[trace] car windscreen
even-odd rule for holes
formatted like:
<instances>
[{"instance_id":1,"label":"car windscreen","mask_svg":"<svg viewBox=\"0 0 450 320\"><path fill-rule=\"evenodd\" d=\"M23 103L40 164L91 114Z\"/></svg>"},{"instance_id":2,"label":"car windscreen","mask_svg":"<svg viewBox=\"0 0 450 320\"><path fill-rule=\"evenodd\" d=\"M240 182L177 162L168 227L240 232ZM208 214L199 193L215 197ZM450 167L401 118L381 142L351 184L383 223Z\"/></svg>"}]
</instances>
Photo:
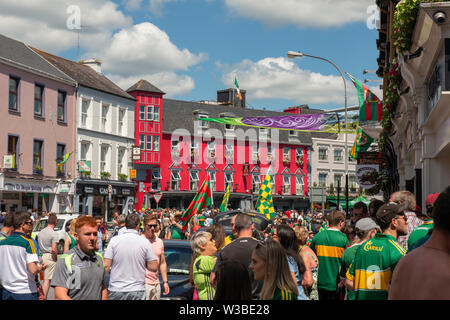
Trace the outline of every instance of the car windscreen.
<instances>
[{"instance_id":1,"label":"car windscreen","mask_svg":"<svg viewBox=\"0 0 450 320\"><path fill-rule=\"evenodd\" d=\"M33 231L35 232L39 232L44 229L47 225L47 221L49 220L46 219L44 220L40 220L35 226Z\"/></svg>"},{"instance_id":2,"label":"car windscreen","mask_svg":"<svg viewBox=\"0 0 450 320\"><path fill-rule=\"evenodd\" d=\"M165 255L167 266L167 274L184 274L189 275L189 267L191 262L192 256L192 249L188 247L180 247L174 246L172 247L165 245Z\"/></svg>"},{"instance_id":3,"label":"car windscreen","mask_svg":"<svg viewBox=\"0 0 450 320\"><path fill-rule=\"evenodd\" d=\"M54 231L58 231L62 229L64 224L64 221L66 221L62 219L58 219L57 222L56 227L55 225Z\"/></svg>"}]
</instances>

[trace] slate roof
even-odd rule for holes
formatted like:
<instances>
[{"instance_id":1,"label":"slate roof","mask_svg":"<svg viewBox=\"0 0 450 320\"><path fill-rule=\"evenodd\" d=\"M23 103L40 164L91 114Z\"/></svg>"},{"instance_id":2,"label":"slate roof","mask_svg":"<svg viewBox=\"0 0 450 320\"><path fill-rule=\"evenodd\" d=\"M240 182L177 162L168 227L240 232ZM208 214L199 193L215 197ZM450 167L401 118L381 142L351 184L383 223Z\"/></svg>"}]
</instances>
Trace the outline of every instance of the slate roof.
<instances>
[{"instance_id":1,"label":"slate roof","mask_svg":"<svg viewBox=\"0 0 450 320\"><path fill-rule=\"evenodd\" d=\"M172 133L174 130L182 128L187 130L192 133L194 132L194 123L197 119L195 112L206 112L210 118L219 118L223 114L227 116L234 115L234 117L267 116L278 116L289 115L288 113L282 112L255 109L239 108L235 108L228 106L208 104L197 102L185 101L170 99L164 99L163 104L163 133ZM311 133L298 131L298 142L293 141L288 138L289 130L279 130L279 134L280 142L283 143L305 145L312 145ZM223 132L224 132L224 125L219 123L209 122L209 128L216 128ZM249 127L241 126L244 130Z\"/></svg>"},{"instance_id":2,"label":"slate roof","mask_svg":"<svg viewBox=\"0 0 450 320\"><path fill-rule=\"evenodd\" d=\"M160 90L160 89L153 85L149 82L146 80L142 79L140 80L128 89L125 91L129 92L138 91L142 91L156 93L160 93L164 94L166 93Z\"/></svg>"},{"instance_id":3,"label":"slate roof","mask_svg":"<svg viewBox=\"0 0 450 320\"><path fill-rule=\"evenodd\" d=\"M136 99L130 95L102 74L98 73L90 67L46 52L33 48L31 48L49 62L83 86L115 95L135 101Z\"/></svg>"},{"instance_id":4,"label":"slate roof","mask_svg":"<svg viewBox=\"0 0 450 320\"><path fill-rule=\"evenodd\" d=\"M72 85L76 85L75 80L65 74L48 62L22 42L12 39L0 34L0 61L13 64L22 69L28 70L31 72L36 72L43 76L51 77L60 80L71 83Z\"/></svg>"}]
</instances>

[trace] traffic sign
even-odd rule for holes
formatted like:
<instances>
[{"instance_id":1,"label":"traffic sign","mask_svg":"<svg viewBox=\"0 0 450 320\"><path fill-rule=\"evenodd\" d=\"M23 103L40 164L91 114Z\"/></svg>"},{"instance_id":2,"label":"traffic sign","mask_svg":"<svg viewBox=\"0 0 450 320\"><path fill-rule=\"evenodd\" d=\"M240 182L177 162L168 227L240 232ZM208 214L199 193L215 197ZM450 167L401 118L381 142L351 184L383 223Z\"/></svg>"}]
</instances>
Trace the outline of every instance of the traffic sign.
<instances>
[{"instance_id":1,"label":"traffic sign","mask_svg":"<svg viewBox=\"0 0 450 320\"><path fill-rule=\"evenodd\" d=\"M156 202L159 203L159 202L163 195L161 194L154 194L152 195Z\"/></svg>"},{"instance_id":2,"label":"traffic sign","mask_svg":"<svg viewBox=\"0 0 450 320\"><path fill-rule=\"evenodd\" d=\"M108 193L111 194L112 194L112 185L110 184L108 184Z\"/></svg>"}]
</instances>

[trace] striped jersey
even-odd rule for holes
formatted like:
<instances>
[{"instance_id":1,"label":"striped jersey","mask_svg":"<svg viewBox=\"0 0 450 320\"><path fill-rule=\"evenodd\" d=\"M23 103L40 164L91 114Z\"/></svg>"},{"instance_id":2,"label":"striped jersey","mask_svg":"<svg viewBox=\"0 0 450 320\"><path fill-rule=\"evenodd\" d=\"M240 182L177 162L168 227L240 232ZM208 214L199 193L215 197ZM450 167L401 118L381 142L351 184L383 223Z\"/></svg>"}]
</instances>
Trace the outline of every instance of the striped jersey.
<instances>
[{"instance_id":1,"label":"striped jersey","mask_svg":"<svg viewBox=\"0 0 450 320\"><path fill-rule=\"evenodd\" d=\"M433 219L426 219L423 224L413 230L408 239L408 250L412 248L418 241L425 237L430 230L434 228L434 223Z\"/></svg>"},{"instance_id":2,"label":"striped jersey","mask_svg":"<svg viewBox=\"0 0 450 320\"><path fill-rule=\"evenodd\" d=\"M356 253L354 261L347 272L346 277L354 283L355 295L355 300L387 300L388 296L388 288L396 265L401 258L406 254L406 250L399 244L393 236L385 234L378 233L373 238L366 241L359 247Z\"/></svg>"},{"instance_id":3,"label":"striped jersey","mask_svg":"<svg viewBox=\"0 0 450 320\"><path fill-rule=\"evenodd\" d=\"M286 290L282 290L278 288L276 288L274 292L274 296L273 296L272 300L297 300L297 296L296 294Z\"/></svg>"},{"instance_id":4,"label":"striped jersey","mask_svg":"<svg viewBox=\"0 0 450 320\"><path fill-rule=\"evenodd\" d=\"M193 278L197 291L199 300L213 300L214 298L215 292L214 288L210 285L210 275L215 265L214 260L215 256L203 256L201 255L195 259L193 266Z\"/></svg>"},{"instance_id":5,"label":"striped jersey","mask_svg":"<svg viewBox=\"0 0 450 320\"><path fill-rule=\"evenodd\" d=\"M361 245L360 243L356 244L355 244L350 247L346 248L342 256L341 272L340 273L341 277L346 277L346 273L353 262L356 254L356 252ZM352 290L347 290L347 300L355 300L355 294Z\"/></svg>"},{"instance_id":6,"label":"striped jersey","mask_svg":"<svg viewBox=\"0 0 450 320\"><path fill-rule=\"evenodd\" d=\"M13 232L9 237L0 242L0 282L5 289L16 294L26 294L33 293L37 291L35 279L34 275L29 272L27 267L28 263L39 262L38 253L35 242L24 234L17 232Z\"/></svg>"},{"instance_id":7,"label":"striped jersey","mask_svg":"<svg viewBox=\"0 0 450 320\"><path fill-rule=\"evenodd\" d=\"M334 229L327 229L316 234L311 242L310 248L315 252L319 260L318 281L318 289L337 292L337 285L340 281L339 274L342 255L348 243L348 239L344 233Z\"/></svg>"}]
</instances>

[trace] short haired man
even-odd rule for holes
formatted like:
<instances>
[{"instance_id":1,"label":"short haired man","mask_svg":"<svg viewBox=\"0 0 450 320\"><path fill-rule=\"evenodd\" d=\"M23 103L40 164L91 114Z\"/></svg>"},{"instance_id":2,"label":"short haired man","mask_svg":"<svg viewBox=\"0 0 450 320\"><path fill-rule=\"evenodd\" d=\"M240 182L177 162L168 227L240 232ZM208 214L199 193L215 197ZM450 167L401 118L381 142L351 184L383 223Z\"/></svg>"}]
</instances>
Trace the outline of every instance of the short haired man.
<instances>
[{"instance_id":1,"label":"short haired man","mask_svg":"<svg viewBox=\"0 0 450 320\"><path fill-rule=\"evenodd\" d=\"M364 202L360 201L356 203L355 203L353 207L353 213L351 219L352 224L355 225L359 219L363 218L368 217L368 208L366 204Z\"/></svg>"},{"instance_id":2,"label":"short haired man","mask_svg":"<svg viewBox=\"0 0 450 320\"><path fill-rule=\"evenodd\" d=\"M254 275L249 267L252 253L259 241L253 238L252 235L254 228L253 220L249 214L241 213L235 216L234 228L238 237L219 251L217 258L216 264L210 277L211 283L214 282L216 266L220 264L223 260L232 259L239 261L248 269L252 283L252 294L255 299L258 297L262 288L262 281L254 280Z\"/></svg>"},{"instance_id":3,"label":"short haired man","mask_svg":"<svg viewBox=\"0 0 450 320\"><path fill-rule=\"evenodd\" d=\"M128 214L126 218L126 229L122 234L112 238L106 250L104 257L106 273L111 269L111 275L108 290L108 296L110 300L145 300L145 281L146 269L155 272L158 270L157 258L149 241L139 235L140 221L140 217L136 214Z\"/></svg>"},{"instance_id":4,"label":"short haired man","mask_svg":"<svg viewBox=\"0 0 450 320\"><path fill-rule=\"evenodd\" d=\"M95 220L97 225L97 251L101 254L103 254L103 242L106 238L106 235L102 233L101 227L103 220L104 219L100 216L95 216Z\"/></svg>"},{"instance_id":5,"label":"short haired man","mask_svg":"<svg viewBox=\"0 0 450 320\"><path fill-rule=\"evenodd\" d=\"M182 213L177 212L171 220L171 224L169 228L169 239L186 239L185 233L182 231L183 227L180 222L181 222Z\"/></svg>"},{"instance_id":6,"label":"short haired man","mask_svg":"<svg viewBox=\"0 0 450 320\"><path fill-rule=\"evenodd\" d=\"M370 239L374 237L377 232L381 232L380 227L374 222L372 218L367 217L357 220L355 227L357 236L355 242L350 247L346 248L342 256L341 277L344 280L346 276L346 273L353 262L357 251L361 244ZM347 290L346 300L355 300L355 293L351 290Z\"/></svg>"},{"instance_id":7,"label":"short haired man","mask_svg":"<svg viewBox=\"0 0 450 320\"><path fill-rule=\"evenodd\" d=\"M0 231L0 241L4 240L11 235L11 234L14 230L13 221L13 213L9 212L4 217L3 225Z\"/></svg>"},{"instance_id":8,"label":"short haired man","mask_svg":"<svg viewBox=\"0 0 450 320\"><path fill-rule=\"evenodd\" d=\"M31 216L28 212L15 212L13 215L13 222L14 232L4 240L0 242L0 282L2 285L2 300L38 300L38 294L35 279L35 275L44 270L46 267L45 263L41 264L39 262L38 252L34 241L26 234L31 234L33 223Z\"/></svg>"},{"instance_id":9,"label":"short haired man","mask_svg":"<svg viewBox=\"0 0 450 320\"><path fill-rule=\"evenodd\" d=\"M342 255L345 249L348 245L348 239L346 235L341 232L345 225L346 218L344 212L334 210L327 215L327 220L329 224L329 228L317 233L314 237L311 242L310 248L314 251L317 256L319 261L318 280L318 288L319 300L339 300L339 289L340 281L338 281Z\"/></svg>"},{"instance_id":10,"label":"short haired man","mask_svg":"<svg viewBox=\"0 0 450 320\"><path fill-rule=\"evenodd\" d=\"M419 219L414 211L416 210L416 201L414 195L410 191L402 191L394 192L390 197L390 202L394 202L401 206L402 211L404 212L407 223L407 232L405 235L399 236L398 241L407 251L408 249L408 240L409 236L414 229L423 224L423 220Z\"/></svg>"},{"instance_id":11,"label":"short haired man","mask_svg":"<svg viewBox=\"0 0 450 320\"><path fill-rule=\"evenodd\" d=\"M157 214L153 214L149 215L146 215L144 219L144 233L141 235L150 242L157 259L163 282L164 291L163 294L165 295L169 294L170 290L168 282L167 273L167 264L165 259L164 250L164 244L162 240L155 234L159 231L159 226ZM161 294L161 287L159 279L158 271L154 272L146 270L145 284L146 292L146 300L160 300Z\"/></svg>"},{"instance_id":12,"label":"short haired man","mask_svg":"<svg viewBox=\"0 0 450 320\"><path fill-rule=\"evenodd\" d=\"M369 216L375 220L376 218L376 214L378 210L384 203L383 201L375 198L373 198L370 202L368 208L369 212Z\"/></svg>"},{"instance_id":13,"label":"short haired man","mask_svg":"<svg viewBox=\"0 0 450 320\"><path fill-rule=\"evenodd\" d=\"M119 214L116 220L118 225L117 226L116 230L113 235L114 236L122 234L126 229L125 225L126 217L128 215L123 214Z\"/></svg>"},{"instance_id":14,"label":"short haired man","mask_svg":"<svg viewBox=\"0 0 450 320\"><path fill-rule=\"evenodd\" d=\"M107 300L107 291L105 285L105 273L103 259L99 253L95 252L97 237L97 225L95 219L91 216L83 216L77 218L75 225L75 231L74 236L77 242L76 246L62 255L57 262L51 283L55 290L55 296L56 300Z\"/></svg>"},{"instance_id":15,"label":"short haired man","mask_svg":"<svg viewBox=\"0 0 450 320\"><path fill-rule=\"evenodd\" d=\"M355 300L386 300L388 297L388 289L392 274L398 261L405 255L406 251L397 241L398 236L406 234L406 219L401 206L394 203L388 203L379 208L376 216L378 225L381 227L382 233L378 233L371 239L363 243L356 252L355 258L346 275L347 277L346 284L347 288L355 290Z\"/></svg>"},{"instance_id":16,"label":"short haired man","mask_svg":"<svg viewBox=\"0 0 450 320\"><path fill-rule=\"evenodd\" d=\"M50 286L52 277L56 264L58 258L57 253L58 235L54 229L57 223L57 218L55 214L52 214L48 216L47 225L44 229L40 231L38 239L39 250L42 255L42 260L47 266L44 272L44 276L43 291L44 297L46 300Z\"/></svg>"},{"instance_id":17,"label":"short haired man","mask_svg":"<svg viewBox=\"0 0 450 320\"><path fill-rule=\"evenodd\" d=\"M400 260L394 272L389 293L389 300L448 300L450 297L450 249L449 245L450 241L450 186L448 186L439 196L435 202L432 214L434 219L434 230L429 240L424 244L410 253Z\"/></svg>"}]
</instances>

